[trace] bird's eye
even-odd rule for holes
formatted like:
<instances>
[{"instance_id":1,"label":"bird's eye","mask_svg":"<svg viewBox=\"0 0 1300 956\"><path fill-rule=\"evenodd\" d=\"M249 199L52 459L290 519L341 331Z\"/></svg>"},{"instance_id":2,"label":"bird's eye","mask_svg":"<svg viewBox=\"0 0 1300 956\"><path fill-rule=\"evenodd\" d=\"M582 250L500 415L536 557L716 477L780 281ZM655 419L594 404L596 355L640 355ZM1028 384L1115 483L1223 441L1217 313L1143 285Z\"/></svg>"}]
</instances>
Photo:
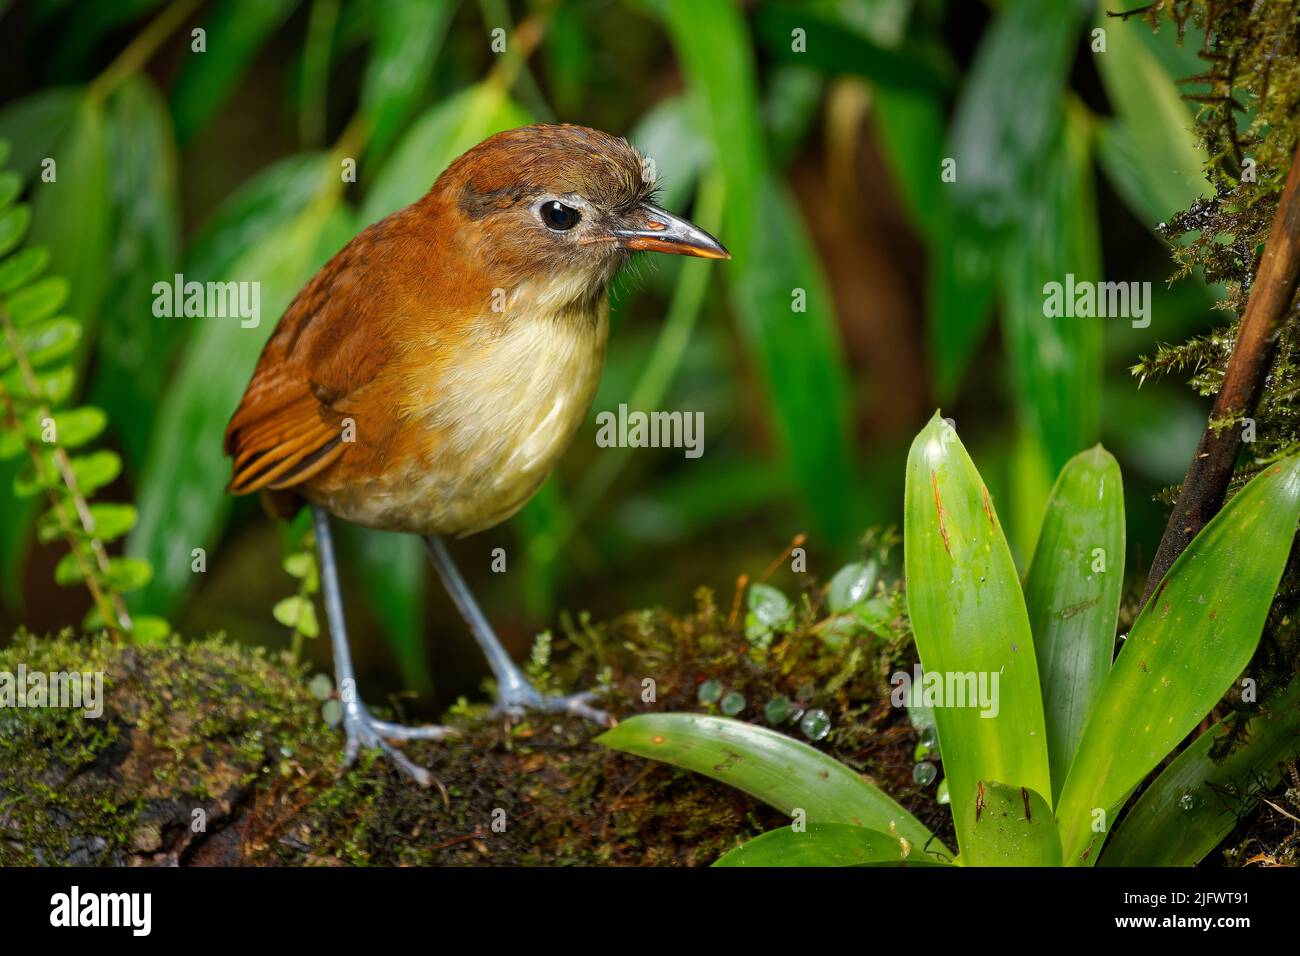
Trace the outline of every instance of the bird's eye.
<instances>
[{"instance_id":1,"label":"bird's eye","mask_svg":"<svg viewBox=\"0 0 1300 956\"><path fill-rule=\"evenodd\" d=\"M559 231L566 231L574 227L579 221L580 215L577 210L558 201L552 200L543 204L540 209L540 214L543 221L549 228Z\"/></svg>"}]
</instances>

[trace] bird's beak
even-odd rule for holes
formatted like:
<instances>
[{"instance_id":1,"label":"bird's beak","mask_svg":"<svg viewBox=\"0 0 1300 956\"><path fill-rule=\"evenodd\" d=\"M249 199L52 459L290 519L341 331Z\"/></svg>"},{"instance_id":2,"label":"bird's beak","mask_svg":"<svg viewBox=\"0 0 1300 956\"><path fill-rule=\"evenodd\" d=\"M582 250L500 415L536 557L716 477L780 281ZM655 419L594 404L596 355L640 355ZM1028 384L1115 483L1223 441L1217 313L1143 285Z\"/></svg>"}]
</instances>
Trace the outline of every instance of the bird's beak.
<instances>
[{"instance_id":1,"label":"bird's beak","mask_svg":"<svg viewBox=\"0 0 1300 956\"><path fill-rule=\"evenodd\" d=\"M731 259L730 253L716 238L687 220L649 203L641 203L629 218L629 228L613 230L613 236L622 247L630 250L649 251L714 259Z\"/></svg>"}]
</instances>

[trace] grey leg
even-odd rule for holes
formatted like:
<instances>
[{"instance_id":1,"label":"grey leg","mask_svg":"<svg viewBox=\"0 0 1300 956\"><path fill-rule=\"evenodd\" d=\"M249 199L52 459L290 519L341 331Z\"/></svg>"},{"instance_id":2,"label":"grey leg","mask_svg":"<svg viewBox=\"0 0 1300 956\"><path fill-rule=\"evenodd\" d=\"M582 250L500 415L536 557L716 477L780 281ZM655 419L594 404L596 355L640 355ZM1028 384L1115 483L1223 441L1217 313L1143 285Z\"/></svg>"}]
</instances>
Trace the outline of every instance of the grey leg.
<instances>
[{"instance_id":1,"label":"grey leg","mask_svg":"<svg viewBox=\"0 0 1300 956\"><path fill-rule=\"evenodd\" d=\"M451 557L443 541L438 536L428 536L425 540L431 560L445 587L486 657L497 683L497 712L518 716L528 710L557 713L568 713L584 717L600 724L610 724L610 719L605 712L590 705L596 694L588 692L562 697L541 694L532 686L501 644Z\"/></svg>"},{"instance_id":2,"label":"grey leg","mask_svg":"<svg viewBox=\"0 0 1300 956\"><path fill-rule=\"evenodd\" d=\"M343 723L346 735L345 766L350 766L355 760L362 746L381 750L404 772L423 786L427 786L434 780L428 770L418 766L387 742L385 738L401 740L418 739L441 739L455 731L441 726L408 727L373 718L357 693L343 611L338 573L328 515L323 509L313 504L312 509L323 596L328 622L338 688L343 709Z\"/></svg>"}]
</instances>

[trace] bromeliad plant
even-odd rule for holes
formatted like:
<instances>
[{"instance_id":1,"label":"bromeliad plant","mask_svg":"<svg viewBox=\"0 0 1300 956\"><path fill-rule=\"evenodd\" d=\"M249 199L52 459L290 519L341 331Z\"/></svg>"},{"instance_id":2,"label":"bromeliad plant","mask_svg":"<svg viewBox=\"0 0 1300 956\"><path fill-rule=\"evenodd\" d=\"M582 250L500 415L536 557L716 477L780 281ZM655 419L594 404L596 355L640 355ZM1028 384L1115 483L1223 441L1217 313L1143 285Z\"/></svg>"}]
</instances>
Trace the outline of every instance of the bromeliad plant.
<instances>
[{"instance_id":1,"label":"bromeliad plant","mask_svg":"<svg viewBox=\"0 0 1300 956\"><path fill-rule=\"evenodd\" d=\"M1300 519L1300 456L1269 464L1207 525L1169 571L1114 656L1125 547L1122 487L1117 463L1099 446L1068 461L1055 484L1023 589L989 493L951 425L937 415L914 441L908 460L905 524L906 594L923 669L946 678L998 675L998 707L940 705L934 711L960 854L954 854L899 804L852 769L805 744L741 721L687 714L639 715L600 737L606 745L703 773L753 794L795 818L793 825L761 835L723 856L718 865L809 865L952 863L975 865L1190 865L1198 861L1230 831L1238 812L1278 780L1278 765L1300 751L1300 678L1243 727L1221 722L1205 732L1160 774L1115 828L1120 811L1148 774L1209 714L1252 658ZM1211 752L1228 735L1245 742L1224 760Z\"/></svg>"}]
</instances>

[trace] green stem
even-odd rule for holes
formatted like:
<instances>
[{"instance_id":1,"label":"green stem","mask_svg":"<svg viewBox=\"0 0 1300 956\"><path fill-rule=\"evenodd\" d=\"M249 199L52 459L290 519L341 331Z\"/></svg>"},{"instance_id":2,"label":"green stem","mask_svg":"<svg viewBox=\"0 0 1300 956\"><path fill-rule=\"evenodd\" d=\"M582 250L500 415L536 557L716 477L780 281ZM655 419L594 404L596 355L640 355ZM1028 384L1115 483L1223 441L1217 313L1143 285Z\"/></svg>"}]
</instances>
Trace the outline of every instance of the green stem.
<instances>
[{"instance_id":1,"label":"green stem","mask_svg":"<svg viewBox=\"0 0 1300 956\"><path fill-rule=\"evenodd\" d=\"M92 99L102 101L110 95L128 78L140 70L172 32L184 22L199 5L200 0L177 0L165 9L138 34L116 59L89 85L88 94Z\"/></svg>"}]
</instances>

